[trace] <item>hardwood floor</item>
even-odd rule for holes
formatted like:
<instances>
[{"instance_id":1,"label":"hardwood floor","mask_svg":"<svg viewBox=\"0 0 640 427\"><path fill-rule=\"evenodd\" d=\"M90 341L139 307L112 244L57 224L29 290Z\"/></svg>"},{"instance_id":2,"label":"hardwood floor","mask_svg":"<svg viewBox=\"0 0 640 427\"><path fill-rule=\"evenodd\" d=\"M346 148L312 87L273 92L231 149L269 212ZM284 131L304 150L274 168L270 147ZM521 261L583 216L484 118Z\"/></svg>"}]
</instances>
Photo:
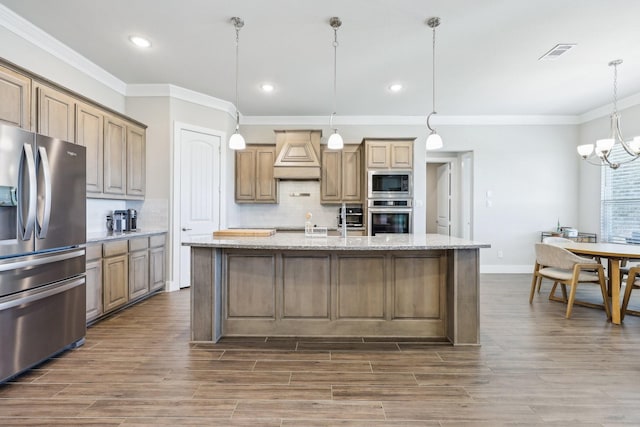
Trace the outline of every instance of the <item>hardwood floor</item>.
<instances>
[{"instance_id":1,"label":"hardwood floor","mask_svg":"<svg viewBox=\"0 0 640 427\"><path fill-rule=\"evenodd\" d=\"M268 338L226 339L216 346L189 343L189 290L160 294L88 329L86 345L64 353L0 387L0 425L93 426L374 426L489 426L512 425L601 426L640 425L640 317L626 316L621 327L608 323L603 310L575 306L571 320L564 319L565 305L546 299L551 284L547 281L530 306L528 300L531 275L483 275L481 281L481 347L458 347L412 340L405 342L367 340L361 338L333 340ZM598 289L587 286L578 289L578 298L598 300Z\"/></svg>"}]
</instances>

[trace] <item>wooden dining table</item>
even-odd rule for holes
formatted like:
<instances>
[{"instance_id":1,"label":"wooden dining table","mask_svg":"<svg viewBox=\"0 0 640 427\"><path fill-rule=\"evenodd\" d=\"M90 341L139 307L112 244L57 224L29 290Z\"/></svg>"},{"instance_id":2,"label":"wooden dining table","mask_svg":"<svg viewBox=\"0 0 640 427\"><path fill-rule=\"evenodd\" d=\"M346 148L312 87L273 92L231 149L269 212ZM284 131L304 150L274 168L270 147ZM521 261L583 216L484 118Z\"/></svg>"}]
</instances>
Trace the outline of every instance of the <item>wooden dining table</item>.
<instances>
[{"instance_id":1,"label":"wooden dining table","mask_svg":"<svg viewBox=\"0 0 640 427\"><path fill-rule=\"evenodd\" d=\"M617 324L621 324L621 309L620 292L621 284L620 271L621 261L634 258L640 258L640 245L633 245L610 243L587 243L573 242L560 245L566 249L578 255L586 255L608 259L608 280L611 296L611 303L612 323Z\"/></svg>"}]
</instances>

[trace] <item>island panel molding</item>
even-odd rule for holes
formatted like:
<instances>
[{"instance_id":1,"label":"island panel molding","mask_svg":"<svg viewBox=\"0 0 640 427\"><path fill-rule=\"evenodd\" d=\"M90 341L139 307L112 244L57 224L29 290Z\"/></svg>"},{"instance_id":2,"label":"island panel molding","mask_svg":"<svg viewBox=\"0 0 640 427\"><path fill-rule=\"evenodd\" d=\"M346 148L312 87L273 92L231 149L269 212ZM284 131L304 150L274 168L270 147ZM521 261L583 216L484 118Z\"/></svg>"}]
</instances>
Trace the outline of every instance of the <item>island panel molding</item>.
<instances>
[{"instance_id":1,"label":"island panel molding","mask_svg":"<svg viewBox=\"0 0 640 427\"><path fill-rule=\"evenodd\" d=\"M490 245L446 236L432 235L390 235L386 236L307 238L300 235L277 235L264 238L225 239L201 238L184 244L192 247L192 341L216 342L223 336L283 336L417 338L450 342L456 345L479 345L478 285L479 281L479 249Z\"/></svg>"}]
</instances>

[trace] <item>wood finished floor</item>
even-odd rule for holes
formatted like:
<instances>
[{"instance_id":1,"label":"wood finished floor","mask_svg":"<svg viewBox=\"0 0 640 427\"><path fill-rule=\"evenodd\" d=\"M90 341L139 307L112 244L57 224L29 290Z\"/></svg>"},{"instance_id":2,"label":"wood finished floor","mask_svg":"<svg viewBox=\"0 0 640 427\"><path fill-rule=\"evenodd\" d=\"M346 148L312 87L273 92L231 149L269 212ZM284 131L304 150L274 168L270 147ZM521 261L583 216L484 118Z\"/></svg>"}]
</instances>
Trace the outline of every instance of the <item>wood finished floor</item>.
<instances>
[{"instance_id":1,"label":"wood finished floor","mask_svg":"<svg viewBox=\"0 0 640 427\"><path fill-rule=\"evenodd\" d=\"M601 310L576 306L571 320L564 319L565 305L546 300L550 285L547 281L531 306L528 302L530 275L483 275L481 281L481 347L465 348L419 342L374 341L362 339L323 340L317 339L227 339L216 345L198 345L189 343L189 290L158 295L88 329L86 344L47 362L0 387L0 426L89 426L374 426L497 426L504 425L607 426L640 425L640 317L628 316L621 327L609 324ZM586 287L577 297L597 299L597 292Z\"/></svg>"}]
</instances>

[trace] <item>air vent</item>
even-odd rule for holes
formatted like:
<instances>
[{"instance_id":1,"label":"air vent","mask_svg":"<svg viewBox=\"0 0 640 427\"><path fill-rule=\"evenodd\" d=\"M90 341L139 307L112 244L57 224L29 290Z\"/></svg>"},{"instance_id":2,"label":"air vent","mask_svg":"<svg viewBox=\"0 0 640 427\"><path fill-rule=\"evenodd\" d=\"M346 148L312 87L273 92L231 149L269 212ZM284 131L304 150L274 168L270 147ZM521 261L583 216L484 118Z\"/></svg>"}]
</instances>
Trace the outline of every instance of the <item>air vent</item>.
<instances>
[{"instance_id":1,"label":"air vent","mask_svg":"<svg viewBox=\"0 0 640 427\"><path fill-rule=\"evenodd\" d=\"M576 46L576 44L558 44L539 58L537 60L555 60Z\"/></svg>"}]
</instances>

